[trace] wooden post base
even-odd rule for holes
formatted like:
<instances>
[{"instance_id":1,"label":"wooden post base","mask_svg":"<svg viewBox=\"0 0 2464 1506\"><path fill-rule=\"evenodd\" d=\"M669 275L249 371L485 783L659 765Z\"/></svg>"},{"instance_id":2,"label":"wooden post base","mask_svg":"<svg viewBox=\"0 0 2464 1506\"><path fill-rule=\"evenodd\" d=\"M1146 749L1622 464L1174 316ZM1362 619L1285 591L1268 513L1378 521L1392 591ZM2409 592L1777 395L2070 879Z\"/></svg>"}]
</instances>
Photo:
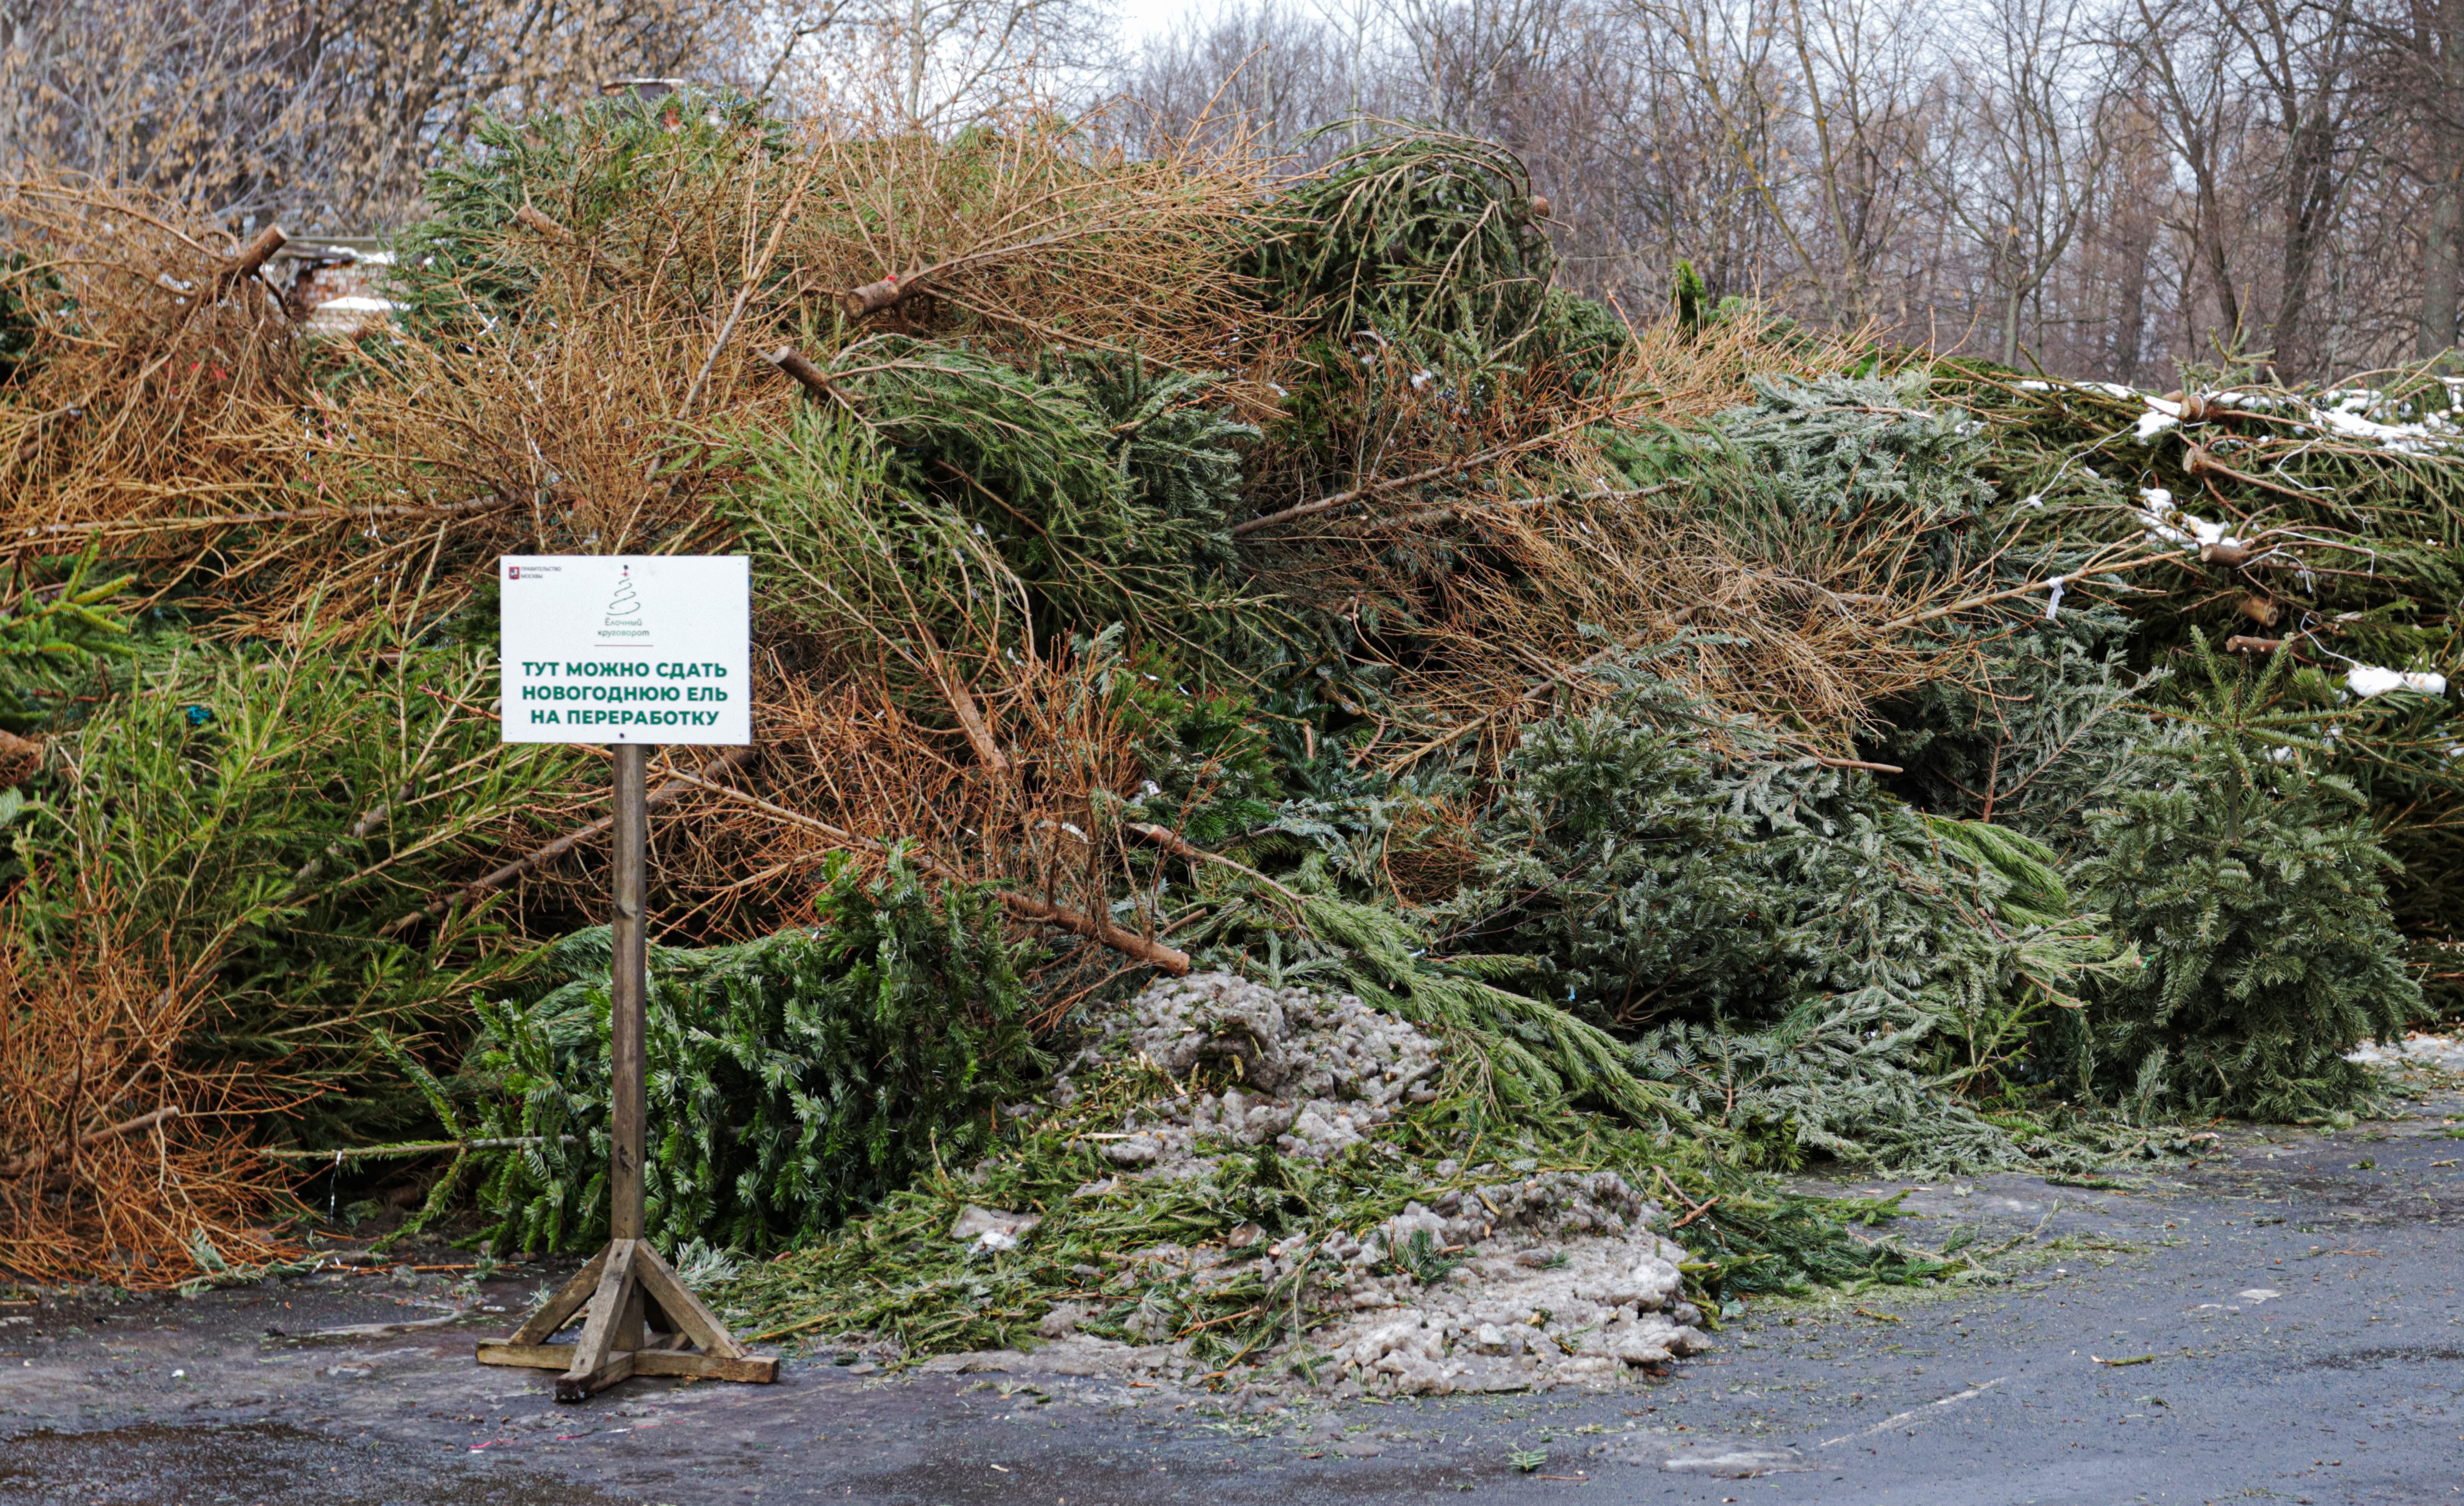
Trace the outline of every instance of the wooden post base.
<instances>
[{"instance_id":1,"label":"wooden post base","mask_svg":"<svg viewBox=\"0 0 2464 1506\"><path fill-rule=\"evenodd\" d=\"M607 1246L505 1341L483 1341L476 1347L479 1364L559 1370L554 1398L575 1403L634 1375L683 1375L760 1384L776 1382L778 1359L746 1351L688 1288L647 1240L616 1239ZM585 1317L579 1342L561 1345L546 1342L580 1313Z\"/></svg>"}]
</instances>

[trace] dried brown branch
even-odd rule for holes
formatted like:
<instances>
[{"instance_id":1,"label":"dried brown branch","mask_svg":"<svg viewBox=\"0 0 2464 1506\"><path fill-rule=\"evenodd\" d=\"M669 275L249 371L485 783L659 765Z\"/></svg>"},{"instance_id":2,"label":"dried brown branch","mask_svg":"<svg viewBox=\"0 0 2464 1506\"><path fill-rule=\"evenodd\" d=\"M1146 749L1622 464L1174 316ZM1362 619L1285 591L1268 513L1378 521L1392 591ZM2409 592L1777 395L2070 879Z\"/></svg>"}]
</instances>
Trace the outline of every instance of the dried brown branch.
<instances>
[{"instance_id":1,"label":"dried brown branch","mask_svg":"<svg viewBox=\"0 0 2464 1506\"><path fill-rule=\"evenodd\" d=\"M849 318L861 318L892 307L959 273L1054 248L1074 239L1115 232L1113 227L1090 227L1071 233L1047 235L1015 245L978 251L908 273L904 277L893 273L843 294L843 301Z\"/></svg>"},{"instance_id":2,"label":"dried brown branch","mask_svg":"<svg viewBox=\"0 0 2464 1506\"><path fill-rule=\"evenodd\" d=\"M105 1280L132 1289L162 1289L197 1274L196 1239L205 1239L231 1266L257 1264L294 1253L263 1227L262 1211L282 1196L288 1179L251 1148L249 1126L257 1116L294 1105L299 1096L258 1062L202 1059L184 1047L197 1028L206 997L194 964L176 971L142 937L130 935L125 912L105 894L88 892L72 932L80 939L64 953L32 959L13 944L0 949L0 1268L36 1281ZM6 932L15 936L20 922L11 914Z\"/></svg>"},{"instance_id":3,"label":"dried brown branch","mask_svg":"<svg viewBox=\"0 0 2464 1506\"><path fill-rule=\"evenodd\" d=\"M1185 860L1216 865L1240 874L1275 891L1297 905L1302 901L1297 893L1259 871L1223 856L1194 845L1167 828L1146 822L1126 822L1123 827L1132 833L1163 847Z\"/></svg>"},{"instance_id":4,"label":"dried brown branch","mask_svg":"<svg viewBox=\"0 0 2464 1506\"><path fill-rule=\"evenodd\" d=\"M269 226L235 252L230 265L217 273L218 284L227 287L253 277L272 255L287 242L289 237L280 226Z\"/></svg>"},{"instance_id":5,"label":"dried brown branch","mask_svg":"<svg viewBox=\"0 0 2464 1506\"><path fill-rule=\"evenodd\" d=\"M1235 525L1230 531L1236 538L1403 488L1437 480L1496 463L1560 442L1585 428L1617 416L1614 407L1552 428L1547 432L1420 469L1406 475L1368 483L1346 491L1294 505Z\"/></svg>"},{"instance_id":6,"label":"dried brown branch","mask_svg":"<svg viewBox=\"0 0 2464 1506\"><path fill-rule=\"evenodd\" d=\"M380 936L398 935L427 921L440 918L453 908L469 906L536 871L611 829L614 819L612 813L576 829L467 884L456 887L421 907L397 918L380 929ZM645 805L656 810L695 786L707 787L700 778L674 775L648 794ZM751 764L761 754L759 747L737 749L702 766L702 777Z\"/></svg>"},{"instance_id":7,"label":"dried brown branch","mask_svg":"<svg viewBox=\"0 0 2464 1506\"><path fill-rule=\"evenodd\" d=\"M2021 597L2046 594L2057 581L2050 578L2018 585L1972 595L1897 618L1881 624L1879 630L1891 633ZM2150 557L2134 543L2128 547L2128 557L2097 561L2059 578L2062 583L2141 568L2150 562Z\"/></svg>"},{"instance_id":8,"label":"dried brown branch","mask_svg":"<svg viewBox=\"0 0 2464 1506\"><path fill-rule=\"evenodd\" d=\"M178 1117L183 1112L177 1104L168 1104L114 1124L74 1136L75 1147L81 1149L110 1139L162 1124ZM65 1138L60 1145L0 1163L0 1180L12 1179L41 1172L56 1162L68 1159L74 1153Z\"/></svg>"},{"instance_id":9,"label":"dried brown branch","mask_svg":"<svg viewBox=\"0 0 2464 1506\"><path fill-rule=\"evenodd\" d=\"M385 519L433 519L471 515L501 510L516 505L510 498L484 497L465 502L424 505L378 505L366 507L290 510L171 518L140 518L40 525L24 531L25 536L123 536L165 532L267 526L291 523L370 522Z\"/></svg>"},{"instance_id":10,"label":"dried brown branch","mask_svg":"<svg viewBox=\"0 0 2464 1506\"><path fill-rule=\"evenodd\" d=\"M995 741L977 702L964 682L957 676L945 656L936 651L932 657L931 669L948 701L979 760L986 770L996 775L1007 775L1012 765Z\"/></svg>"},{"instance_id":11,"label":"dried brown branch","mask_svg":"<svg viewBox=\"0 0 2464 1506\"><path fill-rule=\"evenodd\" d=\"M825 374L809 360L791 346L783 345L763 354L763 359L802 384L813 400L819 402L830 401L837 396Z\"/></svg>"},{"instance_id":12,"label":"dried brown branch","mask_svg":"<svg viewBox=\"0 0 2464 1506\"><path fill-rule=\"evenodd\" d=\"M1001 895L1004 906L1014 915L1042 924L1048 925L1097 943L1112 950L1177 976L1188 974L1191 965L1188 955L1166 945L1128 932L1100 916L1091 916L1035 900L1011 890Z\"/></svg>"},{"instance_id":13,"label":"dried brown branch","mask_svg":"<svg viewBox=\"0 0 2464 1506\"><path fill-rule=\"evenodd\" d=\"M1004 907L1019 918L1053 927L1092 941L1143 963L1183 976L1191 970L1187 953L1122 929L1109 921L1004 889L1000 896ZM820 833L838 845L877 855L886 849L884 843L726 785L693 776L677 776L685 782L751 805L781 820ZM925 852L913 855L918 867L929 876L954 881L962 880L962 875Z\"/></svg>"}]
</instances>

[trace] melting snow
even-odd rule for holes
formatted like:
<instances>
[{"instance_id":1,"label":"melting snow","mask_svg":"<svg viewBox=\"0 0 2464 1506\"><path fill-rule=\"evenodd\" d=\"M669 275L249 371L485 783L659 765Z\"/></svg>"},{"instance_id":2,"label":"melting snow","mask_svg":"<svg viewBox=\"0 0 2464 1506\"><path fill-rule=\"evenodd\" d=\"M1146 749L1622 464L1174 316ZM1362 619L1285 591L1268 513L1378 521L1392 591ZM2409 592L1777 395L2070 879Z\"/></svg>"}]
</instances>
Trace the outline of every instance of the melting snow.
<instances>
[{"instance_id":1,"label":"melting snow","mask_svg":"<svg viewBox=\"0 0 2464 1506\"><path fill-rule=\"evenodd\" d=\"M2223 525L2203 520L2177 508L2170 491L2161 488L2142 489L2141 495L2145 507L2139 514L2151 542L2167 543L2180 547L2239 546L2240 541L2225 534Z\"/></svg>"},{"instance_id":2,"label":"melting snow","mask_svg":"<svg viewBox=\"0 0 2464 1506\"><path fill-rule=\"evenodd\" d=\"M2433 696L2444 695L2447 688L2446 678L2440 673L2422 671L2397 671L2380 666L2355 664L2345 676L2347 688L2356 696L2365 699L2393 690L2404 689Z\"/></svg>"},{"instance_id":3,"label":"melting snow","mask_svg":"<svg viewBox=\"0 0 2464 1506\"><path fill-rule=\"evenodd\" d=\"M2388 422L2389 395L2377 388L2330 389L2312 402L2296 396L2222 391L2200 395L2208 408L2233 407L2254 412L2267 409L2295 424L2305 425L2331 438L2379 445L2397 453L2424 455L2464 447L2464 379L2440 378L2448 406L2404 422ZM2181 424L2184 403L2111 382L2060 383L2031 380L2016 384L2021 391L2079 390L2143 404L2134 430L2136 439L2144 445Z\"/></svg>"}]
</instances>

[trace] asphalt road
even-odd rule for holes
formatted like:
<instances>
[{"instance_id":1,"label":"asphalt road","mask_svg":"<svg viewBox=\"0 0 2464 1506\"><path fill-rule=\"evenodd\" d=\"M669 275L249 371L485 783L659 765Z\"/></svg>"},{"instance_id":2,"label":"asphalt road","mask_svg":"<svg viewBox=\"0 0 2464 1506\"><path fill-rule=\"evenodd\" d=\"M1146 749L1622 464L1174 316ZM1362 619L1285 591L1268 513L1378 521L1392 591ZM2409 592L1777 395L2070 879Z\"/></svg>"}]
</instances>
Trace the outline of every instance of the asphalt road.
<instances>
[{"instance_id":1,"label":"asphalt road","mask_svg":"<svg viewBox=\"0 0 2464 1506\"><path fill-rule=\"evenodd\" d=\"M0 1502L302 1506L855 1501L1075 1506L1452 1500L1958 1503L2464 1501L2464 1101L2450 1092L2351 1132L2236 1132L2217 1157L2117 1192L1999 1176L1912 1191L1910 1233L1929 1241L1972 1222L1986 1246L2015 1239L2009 1284L1762 1305L1725 1332L1718 1352L1617 1395L1456 1398L1229 1415L1207 1401L1070 1385L1000 1371L883 1380L816 1359L767 1388L639 1380L579 1408L550 1403L544 1375L475 1367L469 1344L509 1321L490 1313L404 1334L299 1340L266 1333L429 1318L434 1294L368 1276L331 1277L182 1299L0 1306ZM488 1294L518 1307L527 1283Z\"/></svg>"}]
</instances>

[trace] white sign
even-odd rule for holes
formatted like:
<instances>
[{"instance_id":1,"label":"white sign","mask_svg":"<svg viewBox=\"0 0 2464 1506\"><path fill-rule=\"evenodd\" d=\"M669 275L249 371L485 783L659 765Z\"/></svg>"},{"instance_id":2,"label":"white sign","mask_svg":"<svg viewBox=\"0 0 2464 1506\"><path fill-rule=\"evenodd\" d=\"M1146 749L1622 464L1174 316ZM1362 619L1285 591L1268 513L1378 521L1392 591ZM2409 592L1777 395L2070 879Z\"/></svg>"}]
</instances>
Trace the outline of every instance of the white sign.
<instances>
[{"instance_id":1,"label":"white sign","mask_svg":"<svg viewBox=\"0 0 2464 1506\"><path fill-rule=\"evenodd\" d=\"M749 745L750 741L749 568L744 557L500 557L502 738L508 742Z\"/></svg>"}]
</instances>

